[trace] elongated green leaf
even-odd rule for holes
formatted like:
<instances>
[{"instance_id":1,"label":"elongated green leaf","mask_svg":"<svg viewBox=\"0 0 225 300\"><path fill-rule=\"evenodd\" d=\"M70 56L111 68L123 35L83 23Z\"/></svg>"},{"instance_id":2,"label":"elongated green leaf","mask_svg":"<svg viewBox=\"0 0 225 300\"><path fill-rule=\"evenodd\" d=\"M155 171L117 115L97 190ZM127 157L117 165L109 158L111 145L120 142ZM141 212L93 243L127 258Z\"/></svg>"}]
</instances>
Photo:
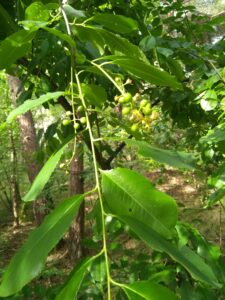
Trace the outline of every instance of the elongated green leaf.
<instances>
[{"instance_id":1,"label":"elongated green leaf","mask_svg":"<svg viewBox=\"0 0 225 300\"><path fill-rule=\"evenodd\" d=\"M171 236L171 231L174 227L177 221L177 209L176 202L169 196L164 193L157 190L152 185L145 177L133 171L126 169L118 168L110 171L102 171L102 180L104 200L112 213L127 216L131 216L143 222L161 234L167 237Z\"/></svg>"},{"instance_id":2,"label":"elongated green leaf","mask_svg":"<svg viewBox=\"0 0 225 300\"><path fill-rule=\"evenodd\" d=\"M209 24L212 25L217 25L222 23L224 26L225 21L225 17L224 15L220 15L218 16L214 16L213 15L212 20L209 21Z\"/></svg>"},{"instance_id":3,"label":"elongated green leaf","mask_svg":"<svg viewBox=\"0 0 225 300\"><path fill-rule=\"evenodd\" d=\"M225 123L221 123L223 124L220 124L214 128L208 131L207 135L203 136L200 140L201 143L216 143L225 140Z\"/></svg>"},{"instance_id":4,"label":"elongated green leaf","mask_svg":"<svg viewBox=\"0 0 225 300\"><path fill-rule=\"evenodd\" d=\"M180 151L170 150L166 150L155 147L143 141L131 140L126 140L127 145L133 146L138 148L138 153L148 159L152 159L161 163L169 165L176 168L187 169L193 169L197 167L196 163L197 161L196 157L193 154Z\"/></svg>"},{"instance_id":5,"label":"elongated green leaf","mask_svg":"<svg viewBox=\"0 0 225 300\"><path fill-rule=\"evenodd\" d=\"M0 3L0 26L1 30L0 35L0 40L11 34L15 32L19 29L17 25L12 18Z\"/></svg>"},{"instance_id":6,"label":"elongated green leaf","mask_svg":"<svg viewBox=\"0 0 225 300\"><path fill-rule=\"evenodd\" d=\"M48 93L41 96L40 97L40 98L33 100L28 100L26 101L21 105L12 111L10 113L7 118L7 122L11 122L18 116L25 113L30 110L39 106L48 101L52 99L56 99L60 97L60 96L64 94L64 92L54 92L52 93Z\"/></svg>"},{"instance_id":7,"label":"elongated green leaf","mask_svg":"<svg viewBox=\"0 0 225 300\"><path fill-rule=\"evenodd\" d=\"M111 52L112 54L129 56L134 58L138 57L141 60L147 61L147 60L144 54L140 48L133 44L129 42L129 40L101 28L88 26L89 27L77 27L74 29L75 33L81 41L88 43L91 43L94 47L98 49L101 55L103 55L105 50L105 45L107 45L107 47Z\"/></svg>"},{"instance_id":8,"label":"elongated green leaf","mask_svg":"<svg viewBox=\"0 0 225 300\"><path fill-rule=\"evenodd\" d=\"M137 298L135 297L140 296L144 299L149 300L179 300L179 298L171 291L167 288L158 284L150 282L151 281L138 281L140 282L135 282L131 284L127 285L123 288L125 292L130 298L132 300L136 300Z\"/></svg>"},{"instance_id":9,"label":"elongated green leaf","mask_svg":"<svg viewBox=\"0 0 225 300\"><path fill-rule=\"evenodd\" d=\"M72 47L76 47L76 43L75 42L71 37L66 34L65 34L58 30L53 28L46 27L42 28L47 31L56 36L65 41Z\"/></svg>"},{"instance_id":10,"label":"elongated green leaf","mask_svg":"<svg viewBox=\"0 0 225 300\"><path fill-rule=\"evenodd\" d=\"M27 194L23 197L23 201L26 202L32 201L36 199L37 197L42 191L49 179L57 165L63 153L69 142L72 138L74 136L71 136L64 142L56 152L51 155L51 156L39 172L31 186L31 187Z\"/></svg>"},{"instance_id":11,"label":"elongated green leaf","mask_svg":"<svg viewBox=\"0 0 225 300\"><path fill-rule=\"evenodd\" d=\"M92 18L88 19L104 26L105 28L109 29L118 33L128 33L138 29L138 25L136 21L130 18L120 15L107 14L107 13L102 14L98 13L99 14L95 14Z\"/></svg>"},{"instance_id":12,"label":"elongated green leaf","mask_svg":"<svg viewBox=\"0 0 225 300\"><path fill-rule=\"evenodd\" d=\"M56 207L52 213L45 218L43 223L31 233L28 239L20 250L16 254L11 261L3 276L2 282L0 286L0 297L6 297L17 292L40 273L42 269L48 254L55 246L69 227L72 221L77 213L84 196L82 195L76 195L63 201Z\"/></svg>"},{"instance_id":13,"label":"elongated green leaf","mask_svg":"<svg viewBox=\"0 0 225 300\"><path fill-rule=\"evenodd\" d=\"M166 253L173 259L182 265L191 275L194 278L217 288L221 286L211 268L206 264L202 258L189 248L185 246L179 248L172 244L160 235L154 230L149 226L131 216L126 216L122 215L122 213L119 209L114 212L118 217L131 227L131 228L144 242L157 251L161 251Z\"/></svg>"},{"instance_id":14,"label":"elongated green leaf","mask_svg":"<svg viewBox=\"0 0 225 300\"><path fill-rule=\"evenodd\" d=\"M8 37L0 43L0 70L3 69L10 67L16 60L26 55L27 53L31 48L31 42L35 36L36 32L37 31L32 31L20 30L13 34Z\"/></svg>"},{"instance_id":15,"label":"elongated green leaf","mask_svg":"<svg viewBox=\"0 0 225 300\"><path fill-rule=\"evenodd\" d=\"M57 300L66 299L76 299L77 294L79 290L81 283L88 269L91 265L95 257L90 257L92 258L86 258L79 263L72 272L69 277L67 281L55 299Z\"/></svg>"},{"instance_id":16,"label":"elongated green leaf","mask_svg":"<svg viewBox=\"0 0 225 300\"><path fill-rule=\"evenodd\" d=\"M210 195L207 199L205 207L208 208L211 206L215 204L222 199L224 199L225 197L225 190L224 186L220 188L211 194Z\"/></svg>"},{"instance_id":17,"label":"elongated green leaf","mask_svg":"<svg viewBox=\"0 0 225 300\"><path fill-rule=\"evenodd\" d=\"M182 89L182 85L177 81L175 77L166 72L159 69L136 58L129 57L125 57L125 56L120 58L118 57L116 58L112 56L113 63L118 65L126 71L132 74L132 75L150 83L161 86L166 86L170 87L174 89Z\"/></svg>"}]
</instances>

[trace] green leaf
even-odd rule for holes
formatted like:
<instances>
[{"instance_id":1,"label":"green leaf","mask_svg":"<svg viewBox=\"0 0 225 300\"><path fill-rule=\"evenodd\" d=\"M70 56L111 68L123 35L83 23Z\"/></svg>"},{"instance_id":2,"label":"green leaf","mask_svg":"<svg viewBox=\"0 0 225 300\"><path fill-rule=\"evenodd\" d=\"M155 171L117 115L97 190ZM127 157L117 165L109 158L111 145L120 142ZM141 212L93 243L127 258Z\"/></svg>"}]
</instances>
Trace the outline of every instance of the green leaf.
<instances>
[{"instance_id":1,"label":"green leaf","mask_svg":"<svg viewBox=\"0 0 225 300\"><path fill-rule=\"evenodd\" d=\"M12 17L9 14L3 7L0 3L0 26L1 30L0 35L0 40L11 34L15 32L19 29L17 25L14 21Z\"/></svg>"},{"instance_id":2,"label":"green leaf","mask_svg":"<svg viewBox=\"0 0 225 300\"><path fill-rule=\"evenodd\" d=\"M135 147L139 148L138 149L138 153L148 159L152 159L161 163L169 165L176 168L185 169L194 169L197 167L196 162L197 162L196 158L194 154L188 153L182 151L168 150L163 149L150 145L147 143L143 141L131 140L131 139L125 141L127 145Z\"/></svg>"},{"instance_id":3,"label":"green leaf","mask_svg":"<svg viewBox=\"0 0 225 300\"><path fill-rule=\"evenodd\" d=\"M84 95L87 99L90 104L98 107L101 108L106 101L107 99L107 94L104 88L100 86L98 86L94 84L82 84L82 91Z\"/></svg>"},{"instance_id":4,"label":"green leaf","mask_svg":"<svg viewBox=\"0 0 225 300\"><path fill-rule=\"evenodd\" d=\"M220 15L218 16L214 16L213 15L212 20L209 21L208 24L213 25L217 25L222 23L223 26L225 21L225 17L224 15Z\"/></svg>"},{"instance_id":5,"label":"green leaf","mask_svg":"<svg viewBox=\"0 0 225 300\"><path fill-rule=\"evenodd\" d=\"M178 80L182 81L186 78L185 77L184 71L179 61L172 58L168 58L166 59L167 65L171 73L175 75Z\"/></svg>"},{"instance_id":6,"label":"green leaf","mask_svg":"<svg viewBox=\"0 0 225 300\"><path fill-rule=\"evenodd\" d=\"M119 55L124 55L132 57L137 57L142 60L147 61L147 60L144 54L139 47L129 42L129 40L101 28L94 27L88 26L90 27L79 27L77 26L74 30L76 35L78 36L80 40L86 42L87 44L91 43L94 47L98 49L101 55L103 55L105 50L105 45L110 50L112 54Z\"/></svg>"},{"instance_id":7,"label":"green leaf","mask_svg":"<svg viewBox=\"0 0 225 300\"><path fill-rule=\"evenodd\" d=\"M156 41L155 37L149 35L149 36L144 37L140 42L139 44L140 46L145 52L155 48L156 46Z\"/></svg>"},{"instance_id":8,"label":"green leaf","mask_svg":"<svg viewBox=\"0 0 225 300\"><path fill-rule=\"evenodd\" d=\"M3 69L8 68L18 59L26 55L27 53L31 48L31 42L35 36L36 32L37 31L33 31L21 30L13 34L8 37L0 43L0 70Z\"/></svg>"},{"instance_id":9,"label":"green leaf","mask_svg":"<svg viewBox=\"0 0 225 300\"><path fill-rule=\"evenodd\" d=\"M78 264L71 273L68 279L61 290L56 297L55 300L68 299L76 299L81 283L88 269L91 265L95 257L90 257L92 258L86 258L84 259L80 262Z\"/></svg>"},{"instance_id":10,"label":"green leaf","mask_svg":"<svg viewBox=\"0 0 225 300\"><path fill-rule=\"evenodd\" d=\"M200 140L201 143L216 143L225 140L225 123L222 123L212 129L208 131L207 135L203 136Z\"/></svg>"},{"instance_id":11,"label":"green leaf","mask_svg":"<svg viewBox=\"0 0 225 300\"><path fill-rule=\"evenodd\" d=\"M112 56L113 63L118 65L126 71L132 74L132 75L150 83L161 86L168 86L174 89L181 89L182 85L178 82L177 81L174 76L171 75L165 71L163 71L151 65L139 60L135 58L127 57L123 57L119 58L118 55L116 58Z\"/></svg>"},{"instance_id":12,"label":"green leaf","mask_svg":"<svg viewBox=\"0 0 225 300\"><path fill-rule=\"evenodd\" d=\"M211 268L206 264L202 258L189 248L185 246L179 248L165 239L149 226L131 216L125 216L121 214L120 210L118 210L113 213L116 215L127 224L128 224L133 231L147 244L155 250L164 252L168 254L171 258L179 263L190 273L192 277L198 280L215 287L220 288L221 286Z\"/></svg>"},{"instance_id":13,"label":"green leaf","mask_svg":"<svg viewBox=\"0 0 225 300\"><path fill-rule=\"evenodd\" d=\"M172 55L174 53L173 50L172 50L168 48L156 47L158 53L162 54L163 56L168 57Z\"/></svg>"},{"instance_id":14,"label":"green leaf","mask_svg":"<svg viewBox=\"0 0 225 300\"><path fill-rule=\"evenodd\" d=\"M39 97L38 99L30 100L25 101L24 103L9 113L7 120L8 123L12 122L16 117L27 112L28 111L39 106L48 101L52 99L56 99L63 95L65 93L63 92L54 92L52 93L47 93Z\"/></svg>"},{"instance_id":15,"label":"green leaf","mask_svg":"<svg viewBox=\"0 0 225 300\"><path fill-rule=\"evenodd\" d=\"M24 287L27 283L40 274L48 254L62 237L74 219L77 213L84 196L82 195L76 195L63 201L46 217L41 225L31 233L28 239L22 247L16 254L11 261L4 274L0 288L0 297L6 297L16 293Z\"/></svg>"},{"instance_id":16,"label":"green leaf","mask_svg":"<svg viewBox=\"0 0 225 300\"><path fill-rule=\"evenodd\" d=\"M208 184L212 186L217 188L221 188L225 186L225 163L223 163L223 164L219 166L217 170L214 172L213 173L208 179Z\"/></svg>"},{"instance_id":17,"label":"green leaf","mask_svg":"<svg viewBox=\"0 0 225 300\"><path fill-rule=\"evenodd\" d=\"M105 28L109 29L118 33L123 33L121 34L129 33L133 31L138 29L138 25L136 21L130 18L120 15L107 14L107 13L102 14L98 13L99 14L96 14L92 17L89 20L93 21L104 26Z\"/></svg>"},{"instance_id":18,"label":"green leaf","mask_svg":"<svg viewBox=\"0 0 225 300\"><path fill-rule=\"evenodd\" d=\"M161 234L167 237L171 237L171 232L177 221L177 208L176 203L173 198L155 189L149 181L143 176L133 171L126 169L119 168L109 171L102 171L102 181L104 201L105 201L108 207L113 214L118 214L124 216L131 216L143 222Z\"/></svg>"},{"instance_id":19,"label":"green leaf","mask_svg":"<svg viewBox=\"0 0 225 300\"><path fill-rule=\"evenodd\" d=\"M45 27L43 29L54 35L67 42L70 46L75 48L76 47L76 43L75 42L69 35L65 34L58 30L53 28Z\"/></svg>"},{"instance_id":20,"label":"green leaf","mask_svg":"<svg viewBox=\"0 0 225 300\"><path fill-rule=\"evenodd\" d=\"M85 11L79 10L74 9L73 7L67 4L66 3L63 7L64 11L65 11L67 16L69 17L76 18L82 18L86 17Z\"/></svg>"},{"instance_id":21,"label":"green leaf","mask_svg":"<svg viewBox=\"0 0 225 300\"><path fill-rule=\"evenodd\" d=\"M49 17L49 12L47 8L42 3L38 1L33 3L26 9L25 14L25 18L26 20L43 21L48 21Z\"/></svg>"},{"instance_id":22,"label":"green leaf","mask_svg":"<svg viewBox=\"0 0 225 300\"><path fill-rule=\"evenodd\" d=\"M205 206L207 208L211 207L213 205L219 201L225 198L225 188L223 187L220 188L214 192L208 197L207 202Z\"/></svg>"},{"instance_id":23,"label":"green leaf","mask_svg":"<svg viewBox=\"0 0 225 300\"><path fill-rule=\"evenodd\" d=\"M70 136L60 147L59 149L54 152L42 168L36 177L31 186L30 189L27 194L23 197L23 201L26 202L32 201L36 199L37 197L42 191L49 179L57 165L63 153L69 142L73 137L74 136Z\"/></svg>"},{"instance_id":24,"label":"green leaf","mask_svg":"<svg viewBox=\"0 0 225 300\"><path fill-rule=\"evenodd\" d=\"M217 107L218 102L217 95L215 91L213 90L206 90L208 91L204 92L203 93L200 100L200 104L203 110L206 111L210 111Z\"/></svg>"},{"instance_id":25,"label":"green leaf","mask_svg":"<svg viewBox=\"0 0 225 300\"><path fill-rule=\"evenodd\" d=\"M167 288L158 284L150 282L151 281L139 281L128 285L124 285L123 289L128 296L132 300L136 300L137 298L135 297L140 296L144 299L149 300L177 300L181 299L179 298L171 291Z\"/></svg>"}]
</instances>

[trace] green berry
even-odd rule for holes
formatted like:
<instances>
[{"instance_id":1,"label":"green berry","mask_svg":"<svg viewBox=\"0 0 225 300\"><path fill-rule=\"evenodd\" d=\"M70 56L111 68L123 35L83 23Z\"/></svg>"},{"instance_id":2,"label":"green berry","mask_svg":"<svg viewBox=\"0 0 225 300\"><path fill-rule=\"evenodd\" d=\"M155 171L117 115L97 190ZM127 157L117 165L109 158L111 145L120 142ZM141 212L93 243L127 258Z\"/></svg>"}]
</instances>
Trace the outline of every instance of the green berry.
<instances>
[{"instance_id":1,"label":"green berry","mask_svg":"<svg viewBox=\"0 0 225 300\"><path fill-rule=\"evenodd\" d=\"M122 110L122 115L126 115L130 113L131 109L130 107L124 107Z\"/></svg>"},{"instance_id":2,"label":"green berry","mask_svg":"<svg viewBox=\"0 0 225 300\"><path fill-rule=\"evenodd\" d=\"M128 103L132 101L132 95L130 93L127 93L123 94L121 97L120 95L119 102L120 103Z\"/></svg>"},{"instance_id":3,"label":"green berry","mask_svg":"<svg viewBox=\"0 0 225 300\"><path fill-rule=\"evenodd\" d=\"M66 116L71 116L72 114L72 112L70 111L66 111Z\"/></svg>"},{"instance_id":4,"label":"green berry","mask_svg":"<svg viewBox=\"0 0 225 300\"><path fill-rule=\"evenodd\" d=\"M82 112L84 109L84 107L82 106L78 106L77 111L78 112Z\"/></svg>"},{"instance_id":5,"label":"green berry","mask_svg":"<svg viewBox=\"0 0 225 300\"><path fill-rule=\"evenodd\" d=\"M131 127L131 131L134 132L136 132L139 128L138 124L133 124Z\"/></svg>"},{"instance_id":6,"label":"green berry","mask_svg":"<svg viewBox=\"0 0 225 300\"><path fill-rule=\"evenodd\" d=\"M142 110L145 116L149 116L151 113L151 108L147 107L144 107L143 110Z\"/></svg>"},{"instance_id":7,"label":"green berry","mask_svg":"<svg viewBox=\"0 0 225 300\"><path fill-rule=\"evenodd\" d=\"M142 101L141 99L140 106L141 108L146 106L149 102L147 99L143 99Z\"/></svg>"},{"instance_id":8,"label":"green berry","mask_svg":"<svg viewBox=\"0 0 225 300\"><path fill-rule=\"evenodd\" d=\"M80 120L81 125L82 124L86 124L86 117L81 117Z\"/></svg>"},{"instance_id":9,"label":"green berry","mask_svg":"<svg viewBox=\"0 0 225 300\"><path fill-rule=\"evenodd\" d=\"M78 123L74 123L74 129L76 130L80 128L80 124Z\"/></svg>"},{"instance_id":10,"label":"green berry","mask_svg":"<svg viewBox=\"0 0 225 300\"><path fill-rule=\"evenodd\" d=\"M64 119L62 122L63 125L66 126L70 124L71 122L72 121L68 119Z\"/></svg>"}]
</instances>

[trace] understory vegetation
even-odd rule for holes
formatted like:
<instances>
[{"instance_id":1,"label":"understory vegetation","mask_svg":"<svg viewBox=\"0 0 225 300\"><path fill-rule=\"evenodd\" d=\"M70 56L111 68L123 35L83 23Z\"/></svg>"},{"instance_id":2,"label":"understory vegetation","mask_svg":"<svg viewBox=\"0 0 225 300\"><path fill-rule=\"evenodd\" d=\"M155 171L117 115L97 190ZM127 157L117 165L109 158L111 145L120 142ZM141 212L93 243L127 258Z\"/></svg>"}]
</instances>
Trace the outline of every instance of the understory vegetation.
<instances>
[{"instance_id":1,"label":"understory vegetation","mask_svg":"<svg viewBox=\"0 0 225 300\"><path fill-rule=\"evenodd\" d=\"M207 10L202 3L191 1L94 0L62 1L50 0L34 1L0 1L0 86L1 104L0 116L1 156L0 163L0 299L41 299L174 300L225 300L224 220L225 198L225 125L224 121L225 107L225 14L222 1L216 1L216 8L210 2Z\"/></svg>"}]
</instances>

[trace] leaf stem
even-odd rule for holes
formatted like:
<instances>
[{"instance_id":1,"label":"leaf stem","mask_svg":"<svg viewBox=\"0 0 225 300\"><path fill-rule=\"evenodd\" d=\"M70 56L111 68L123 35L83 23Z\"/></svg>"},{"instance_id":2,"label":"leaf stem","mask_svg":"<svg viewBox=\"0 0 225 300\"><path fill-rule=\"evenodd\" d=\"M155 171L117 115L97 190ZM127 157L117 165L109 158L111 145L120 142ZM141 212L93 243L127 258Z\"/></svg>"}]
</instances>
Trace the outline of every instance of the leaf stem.
<instances>
[{"instance_id":1,"label":"leaf stem","mask_svg":"<svg viewBox=\"0 0 225 300\"><path fill-rule=\"evenodd\" d=\"M106 266L107 282L107 290L108 300L111 300L110 277L109 261L107 249L106 232L105 222L104 217L105 213L104 209L102 196L99 178L99 173L97 163L95 150L94 143L94 139L90 122L86 104L84 98L82 91L81 84L79 78L79 77L75 72L75 76L81 101L85 111L85 115L87 124L87 128L89 133L90 140L92 153L93 157L94 170L95 174L96 186L99 198L100 206L101 210L102 226L103 248L105 259Z\"/></svg>"}]
</instances>

